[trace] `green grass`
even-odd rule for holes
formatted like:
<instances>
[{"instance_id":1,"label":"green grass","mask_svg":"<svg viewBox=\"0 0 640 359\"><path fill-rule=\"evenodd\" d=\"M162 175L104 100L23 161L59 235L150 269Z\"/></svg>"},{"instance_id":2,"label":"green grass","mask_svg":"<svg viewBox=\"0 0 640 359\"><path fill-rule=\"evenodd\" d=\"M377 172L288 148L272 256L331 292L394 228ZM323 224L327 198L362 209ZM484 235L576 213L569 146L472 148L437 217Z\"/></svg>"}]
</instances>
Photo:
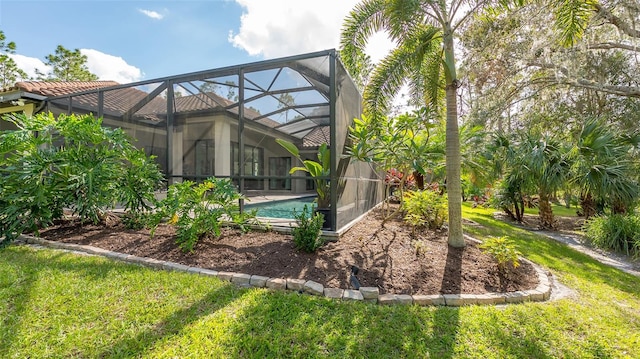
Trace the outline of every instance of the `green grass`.
<instances>
[{"instance_id":1,"label":"green grass","mask_svg":"<svg viewBox=\"0 0 640 359\"><path fill-rule=\"evenodd\" d=\"M501 308L474 306L460 308L403 306L388 307L362 303L335 301L288 292L273 292L262 289L240 289L216 279L177 272L158 271L94 257L14 246L0 250L0 358L113 357L117 358L284 357L386 358L390 357L473 358L640 358L640 279L603 265L565 246L495 220L490 216L494 210L464 207L464 216L482 225L466 226L466 232L476 237L509 236L525 256L549 269L564 283L579 292L576 298L544 303L525 303Z\"/></svg>"},{"instance_id":2,"label":"green grass","mask_svg":"<svg viewBox=\"0 0 640 359\"><path fill-rule=\"evenodd\" d=\"M566 206L552 203L552 211L555 216L572 217L576 217L577 215L576 211L577 209L574 205L570 208L566 208ZM537 206L536 208L525 208L525 213L527 214L538 215L539 213Z\"/></svg>"}]
</instances>

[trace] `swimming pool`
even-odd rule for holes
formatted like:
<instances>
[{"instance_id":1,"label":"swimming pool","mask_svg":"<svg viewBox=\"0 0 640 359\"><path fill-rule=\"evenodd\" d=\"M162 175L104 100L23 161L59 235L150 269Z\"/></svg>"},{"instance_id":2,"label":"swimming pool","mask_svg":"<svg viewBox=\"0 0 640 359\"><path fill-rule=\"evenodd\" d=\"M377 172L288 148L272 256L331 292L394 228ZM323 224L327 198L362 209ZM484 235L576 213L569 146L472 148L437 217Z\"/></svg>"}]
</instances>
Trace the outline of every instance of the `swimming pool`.
<instances>
[{"instance_id":1,"label":"swimming pool","mask_svg":"<svg viewBox=\"0 0 640 359\"><path fill-rule=\"evenodd\" d=\"M285 200L273 201L252 204L248 204L244 207L248 210L257 209L257 216L262 217L289 219L294 219L293 214L294 209L298 213L302 212L305 204L309 206L315 207L314 201L316 197L303 197Z\"/></svg>"}]
</instances>

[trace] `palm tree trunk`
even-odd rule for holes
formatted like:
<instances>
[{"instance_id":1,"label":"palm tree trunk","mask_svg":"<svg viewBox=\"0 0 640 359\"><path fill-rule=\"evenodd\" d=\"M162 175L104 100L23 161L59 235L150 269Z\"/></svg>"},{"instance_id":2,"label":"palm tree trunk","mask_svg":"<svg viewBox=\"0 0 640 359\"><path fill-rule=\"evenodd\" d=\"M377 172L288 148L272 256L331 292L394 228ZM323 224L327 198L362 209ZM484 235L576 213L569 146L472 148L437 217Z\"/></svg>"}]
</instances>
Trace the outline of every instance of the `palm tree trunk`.
<instances>
[{"instance_id":1,"label":"palm tree trunk","mask_svg":"<svg viewBox=\"0 0 640 359\"><path fill-rule=\"evenodd\" d=\"M461 170L461 160L460 145L457 110L457 92L458 82L456 73L453 42L453 34L451 28L445 28L444 35L445 73L447 82L446 89L446 174L448 198L448 214L449 218L448 239L448 244L453 247L464 247L465 243L462 228L462 220L461 209L462 201L461 180L460 176Z\"/></svg>"},{"instance_id":2,"label":"palm tree trunk","mask_svg":"<svg viewBox=\"0 0 640 359\"><path fill-rule=\"evenodd\" d=\"M549 199L549 195L546 193L541 191L539 194L540 199L539 200L539 210L540 226L545 229L553 229L554 225L554 219L551 204Z\"/></svg>"},{"instance_id":3,"label":"palm tree trunk","mask_svg":"<svg viewBox=\"0 0 640 359\"><path fill-rule=\"evenodd\" d=\"M582 209L584 215L586 219L588 219L596 215L596 206L595 202L591 193L587 193L585 194L583 193L580 198L580 205Z\"/></svg>"}]
</instances>

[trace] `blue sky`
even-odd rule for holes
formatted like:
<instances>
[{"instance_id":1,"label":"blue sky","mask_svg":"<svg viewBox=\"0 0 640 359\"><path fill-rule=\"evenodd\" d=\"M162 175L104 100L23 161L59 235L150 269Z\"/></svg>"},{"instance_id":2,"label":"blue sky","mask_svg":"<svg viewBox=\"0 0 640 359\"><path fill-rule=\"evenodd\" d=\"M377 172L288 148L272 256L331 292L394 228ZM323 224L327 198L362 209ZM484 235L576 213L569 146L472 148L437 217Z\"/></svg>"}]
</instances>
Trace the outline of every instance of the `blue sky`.
<instances>
[{"instance_id":1,"label":"blue sky","mask_svg":"<svg viewBox=\"0 0 640 359\"><path fill-rule=\"evenodd\" d=\"M344 18L358 0L243 0L181 1L112 1L0 0L0 28L9 40L17 44L17 54L13 56L20 67L32 75L35 67L45 70L43 63L46 55L53 53L58 44L70 49L80 49L87 56L90 70L104 80L113 80L124 83L190 72L338 47L340 27ZM389 43L380 35L370 44L372 58L380 58L388 49Z\"/></svg>"}]
</instances>

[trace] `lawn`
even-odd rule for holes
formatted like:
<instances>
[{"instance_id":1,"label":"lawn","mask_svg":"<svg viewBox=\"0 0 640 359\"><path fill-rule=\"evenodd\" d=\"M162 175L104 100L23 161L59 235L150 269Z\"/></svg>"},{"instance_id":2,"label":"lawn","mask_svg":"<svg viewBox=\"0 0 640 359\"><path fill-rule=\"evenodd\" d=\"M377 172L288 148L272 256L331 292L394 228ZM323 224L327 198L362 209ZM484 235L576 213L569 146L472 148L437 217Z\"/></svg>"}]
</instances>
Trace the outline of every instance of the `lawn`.
<instances>
[{"instance_id":1,"label":"lawn","mask_svg":"<svg viewBox=\"0 0 640 359\"><path fill-rule=\"evenodd\" d=\"M215 279L178 272L166 272L116 262L98 257L82 256L56 251L12 246L0 251L0 358L33 357L141 357L148 358L201 357L339 357L362 357L505 358L512 357L535 358L563 357L572 358L640 358L640 279L603 265L582 254L555 242L495 220L491 216L492 209L464 207L464 216L480 224L465 227L467 233L480 238L492 235L505 235L514 239L524 256L550 270L565 284L577 291L577 297L546 303L530 303L497 307L468 306L460 308L404 306L387 307L365 303L341 302L289 292L274 292L263 289L241 289Z\"/></svg>"},{"instance_id":2,"label":"lawn","mask_svg":"<svg viewBox=\"0 0 640 359\"><path fill-rule=\"evenodd\" d=\"M574 205L568 208L564 205L552 203L552 211L555 216L572 217L577 217L577 212L576 214L577 209ZM538 215L539 211L537 207L532 208L525 208L525 214Z\"/></svg>"}]
</instances>

